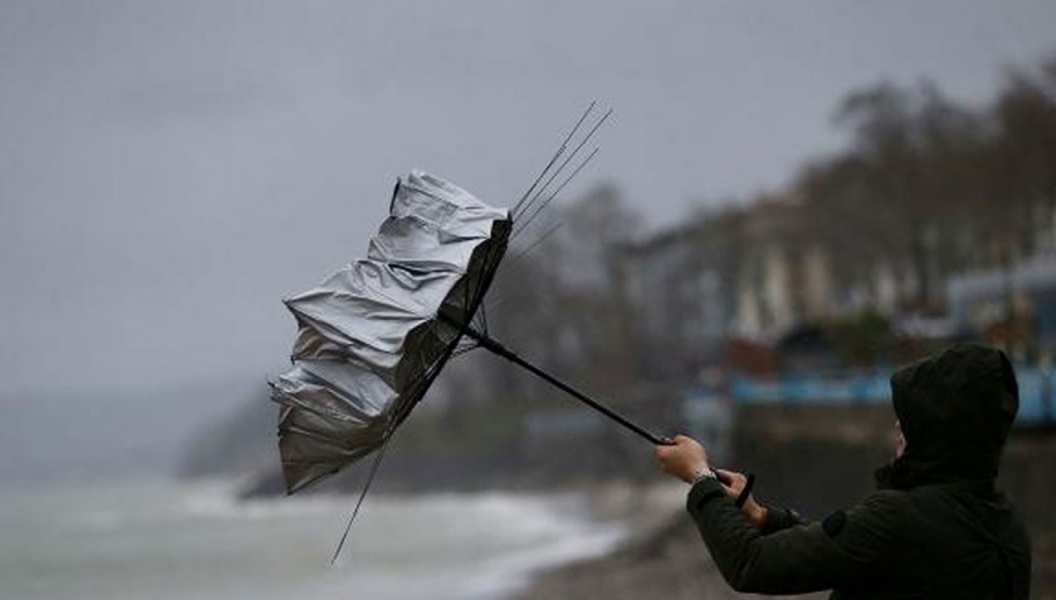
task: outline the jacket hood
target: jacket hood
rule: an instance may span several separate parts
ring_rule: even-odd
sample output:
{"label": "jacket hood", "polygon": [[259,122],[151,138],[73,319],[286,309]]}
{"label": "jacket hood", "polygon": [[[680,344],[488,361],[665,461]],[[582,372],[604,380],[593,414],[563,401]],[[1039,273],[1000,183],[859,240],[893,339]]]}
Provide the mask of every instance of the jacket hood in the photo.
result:
{"label": "jacket hood", "polygon": [[1002,450],[1018,409],[1018,386],[1012,366],[1003,351],[977,344],[960,344],[898,370],[891,378],[893,403],[906,443],[903,455],[877,474],[884,487],[908,488],[923,484],[973,480],[991,481],[996,478]]}

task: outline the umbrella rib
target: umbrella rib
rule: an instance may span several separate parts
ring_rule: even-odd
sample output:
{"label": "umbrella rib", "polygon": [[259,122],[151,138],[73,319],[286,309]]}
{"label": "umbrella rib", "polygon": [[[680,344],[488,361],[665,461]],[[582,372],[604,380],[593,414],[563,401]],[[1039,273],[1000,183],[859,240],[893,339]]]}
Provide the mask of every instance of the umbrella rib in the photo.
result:
{"label": "umbrella rib", "polygon": [[494,311],[506,301],[508,297],[501,294],[496,298],[494,298],[490,305],[493,311]]}
{"label": "umbrella rib", "polygon": [[[486,292],[485,288],[489,286],[491,282],[485,282],[483,276],[478,283],[478,289],[475,295],[481,297],[477,299],[478,305],[474,317],[480,316],[480,325],[478,328],[487,333],[488,329],[488,325],[486,311],[486,303],[483,296]],[[496,270],[507,250],[507,247],[504,242],[502,249],[497,254],[489,252],[485,259],[490,259],[495,266],[492,272]]]}
{"label": "umbrella rib", "polygon": [[472,317],[469,321],[475,328],[482,331],[486,331],[486,325],[482,311],[484,307],[483,302],[474,313]]}
{"label": "umbrella rib", "polygon": [[542,197],[556,177],[562,173],[567,166],[578,154],[582,149],[594,136],[599,129],[608,119],[613,113],[613,109],[610,108],[593,126],[583,139],[582,139],[556,170],[549,176],[543,186],[538,189],[530,200],[519,213],[515,218],[518,219],[532,207],[538,199]]}
{"label": "umbrella rib", "polygon": [[569,142],[578,130],[587,117],[593,110],[596,104],[594,99],[583,113],[575,125],[562,142],[543,170],[536,178],[511,211],[511,215],[515,215],[528,197],[532,195],[536,187],[539,183],[547,174],[566,149]]}
{"label": "umbrella rib", "polygon": [[333,565],[339,556],[348,536],[352,526],[359,512],[363,502],[375,478],[382,459],[385,454],[392,436],[390,433],[375,457],[364,486],[361,491],[353,511],[347,523],[343,534],[335,550],[331,563]]}
{"label": "umbrella rib", "polygon": [[[484,277],[479,277],[472,299],[467,304],[467,310],[473,310],[475,311],[467,321],[473,321],[477,319],[478,314],[480,314],[480,320],[478,328],[486,332],[488,328],[486,314],[483,313],[485,305],[483,295],[492,282],[489,278],[487,281]],[[499,249],[494,248],[489,246],[483,260],[490,266],[494,263],[494,267],[491,270],[492,274],[497,270],[498,266],[506,252],[507,248],[507,238],[503,240]],[[509,227],[512,228],[512,221],[507,221]]]}
{"label": "umbrella rib", "polygon": [[572,160],[595,135],[608,118],[612,113],[612,109],[607,110],[590,129],[580,142],[568,155],[558,168],[551,173],[543,187],[536,190],[532,198],[517,217],[519,218],[538,200],[542,197],[546,190],[550,185],[565,169]]}
{"label": "umbrella rib", "polygon": [[269,400],[281,406],[291,406],[305,411],[326,419],[345,420],[344,416],[336,412],[330,412],[310,406],[298,398],[279,389],[273,385],[272,389],[274,393],[281,395],[283,399],[276,399],[273,395],[269,396]]}
{"label": "umbrella rib", "polygon": [[[425,365],[425,361],[419,353],[419,359],[425,367],[407,387],[409,391],[424,381],[427,390],[438,375],[441,369],[436,365],[446,363],[454,353],[456,344],[452,343],[443,354],[429,365]],[[387,436],[391,437],[397,428],[409,414],[415,405],[422,400],[420,396],[416,401],[399,409],[396,413],[389,430]],[[463,329],[469,324],[460,324],[438,311],[437,319],[451,325],[456,329],[457,335],[461,336]]]}
{"label": "umbrella rib", "polygon": [[[345,441],[336,439],[295,425],[289,425],[285,430],[291,433],[304,436],[329,445],[344,451],[353,451],[354,449],[348,447]],[[301,408],[299,405],[297,408]]]}
{"label": "umbrella rib", "polygon": [[534,242],[509,259],[507,264],[511,264],[523,258],[533,250],[539,246],[566,224],[562,221],[553,226]]}
{"label": "umbrella rib", "polygon": [[516,236],[525,230],[532,222],[578,174],[594,157],[601,148],[597,146],[558,187],[533,213],[523,224],[521,224],[511,237]]}
{"label": "umbrella rib", "polygon": [[480,346],[477,344],[472,344],[466,346],[462,348],[456,349],[452,354],[452,359],[468,353],[473,350],[474,350]]}

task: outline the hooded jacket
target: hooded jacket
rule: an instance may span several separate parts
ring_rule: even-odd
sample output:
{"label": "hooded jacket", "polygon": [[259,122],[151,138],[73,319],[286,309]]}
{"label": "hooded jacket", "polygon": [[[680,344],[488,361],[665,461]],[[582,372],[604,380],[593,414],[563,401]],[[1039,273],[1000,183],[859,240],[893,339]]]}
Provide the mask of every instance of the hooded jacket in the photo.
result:
{"label": "hooded jacket", "polygon": [[1002,450],[1018,409],[1018,388],[1012,366],[1002,351],[975,344],[961,344],[897,371],[891,378],[893,404],[907,445],[901,456],[877,471],[878,490],[853,508],[834,512],[819,523],[806,523],[788,509],[770,508],[762,530],[749,525],[715,479],[702,479],[692,487],[686,504],[717,566],[730,585],[739,591],[772,594],[791,594],[833,589],[833,599],[1025,599],[1029,597],[1030,541],[1009,500],[994,487]]}

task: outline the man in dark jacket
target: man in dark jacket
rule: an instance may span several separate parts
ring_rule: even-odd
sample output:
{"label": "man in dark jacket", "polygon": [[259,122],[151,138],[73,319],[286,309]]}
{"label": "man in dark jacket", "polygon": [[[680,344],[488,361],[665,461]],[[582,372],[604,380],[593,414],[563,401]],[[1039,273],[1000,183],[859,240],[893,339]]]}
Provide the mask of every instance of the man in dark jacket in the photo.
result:
{"label": "man in dark jacket", "polygon": [[880,489],[853,508],[832,513],[820,523],[807,524],[789,510],[757,504],[750,496],[739,510],[734,500],[743,488],[745,478],[734,472],[712,472],[704,449],[692,439],[679,435],[673,445],[656,447],[657,458],[666,471],[692,484],[686,505],[720,571],[735,590],[771,594],[788,594],[833,589],[832,598],[885,598],[1028,599],[1031,550],[1027,534],[1006,497],[994,488],[1000,457],[1018,407],[1018,389],[1013,369],[1004,353],[981,345],[961,344],[898,371],[891,379],[894,406],[903,438],[894,460],[876,473]]}

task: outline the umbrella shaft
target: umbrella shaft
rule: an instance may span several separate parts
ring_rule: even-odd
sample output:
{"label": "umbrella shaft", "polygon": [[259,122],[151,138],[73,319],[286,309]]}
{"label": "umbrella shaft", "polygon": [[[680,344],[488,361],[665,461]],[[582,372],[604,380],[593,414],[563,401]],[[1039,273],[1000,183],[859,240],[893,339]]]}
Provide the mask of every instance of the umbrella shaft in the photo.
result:
{"label": "umbrella shaft", "polygon": [[465,327],[464,333],[478,342],[484,348],[518,365],[584,403],[642,437],[656,445],[662,445],[671,444],[670,440],[656,435],[652,433],[621,415],[524,359],[487,335],[470,327]]}

